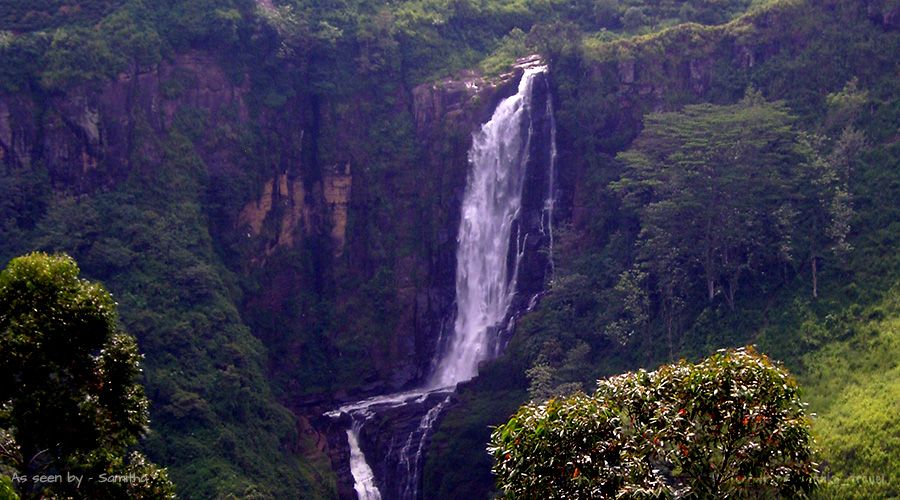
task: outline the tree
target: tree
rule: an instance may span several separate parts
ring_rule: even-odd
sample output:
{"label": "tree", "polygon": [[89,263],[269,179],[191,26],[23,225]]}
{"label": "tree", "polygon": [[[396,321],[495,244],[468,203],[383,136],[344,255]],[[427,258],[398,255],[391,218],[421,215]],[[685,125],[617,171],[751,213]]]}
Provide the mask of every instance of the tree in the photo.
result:
{"label": "tree", "polygon": [[818,298],[818,278],[819,262],[829,254],[841,260],[852,250],[849,240],[852,219],[854,215],[850,184],[855,169],[864,151],[870,147],[864,133],[855,126],[869,101],[868,93],[858,88],[858,81],[854,78],[839,92],[830,94],[827,98],[829,108],[821,134],[808,134],[803,137],[803,145],[809,151],[808,160],[801,165],[800,174],[802,187],[798,213],[802,220],[801,226],[807,229],[798,235],[797,244],[802,246],[799,253],[807,256],[810,266],[813,298]]}
{"label": "tree", "polygon": [[551,66],[563,59],[579,52],[581,44],[581,33],[576,24],[566,21],[556,21],[549,23],[541,23],[533,25],[526,38],[526,44],[531,48],[541,54]]}
{"label": "tree", "polygon": [[800,171],[802,188],[798,213],[802,221],[800,227],[804,228],[797,237],[798,253],[805,254],[810,265],[813,298],[818,298],[818,278],[819,262],[829,254],[843,259],[852,249],[848,240],[853,210],[849,186],[850,176],[861,150],[865,147],[865,137],[855,129],[847,127],[830,152],[826,154],[826,140],[823,136],[809,135],[804,140],[811,153],[809,161],[802,163]]}
{"label": "tree", "polygon": [[649,300],[644,282],[648,279],[646,273],[632,269],[622,273],[613,290],[614,303],[621,305],[619,317],[609,323],[606,327],[607,335],[615,339],[622,345],[626,345],[630,339],[634,337],[637,332],[642,332],[645,336],[649,336],[649,325],[650,319]]}
{"label": "tree", "polygon": [[104,81],[123,68],[107,41],[94,30],[74,27],[76,28],[60,28],[53,33],[52,40],[44,56],[44,65],[40,77],[41,85],[50,90],[59,90],[71,85],[95,81]]}
{"label": "tree", "polygon": [[682,112],[652,114],[646,117],[644,130],[629,150],[618,156],[627,164],[621,180],[613,186],[622,195],[626,205],[637,212],[641,225],[639,244],[640,267],[647,270],[656,284],[659,302],[675,304],[684,299],[683,280],[702,279],[708,301],[712,302],[721,290],[729,307],[733,309],[738,288],[744,277],[781,261],[783,242],[788,236],[781,231],[785,226],[779,223],[783,204],[793,198],[794,166],[804,160],[804,151],[792,127],[793,118],[782,103],[766,103],[758,92],[750,90],[742,102],[728,106],[702,105],[686,106]]}
{"label": "tree", "polygon": [[[35,253],[13,259],[0,276],[0,391],[0,466],[28,480],[14,482],[23,497],[43,497],[47,495],[81,498],[170,498],[174,491],[164,469],[159,469],[137,452],[127,453],[148,426],[148,401],[136,379],[140,373],[140,357],[134,338],[119,329],[115,303],[109,293],[99,284],[80,279],[78,265],[69,256]],[[35,476],[53,477],[57,475],[66,479],[58,482],[34,481]],[[113,476],[126,477],[121,481],[102,481]],[[81,483],[67,480],[73,476],[82,477]]]}
{"label": "tree", "polygon": [[809,425],[796,383],[784,369],[749,348],[719,352],[696,365],[683,361],[662,367],[654,372],[638,371],[601,380],[593,396],[578,395],[524,406],[506,423],[494,430],[488,450],[493,455],[498,487],[507,497],[548,498],[728,498],[746,496],[769,496],[806,497],[815,486]]}

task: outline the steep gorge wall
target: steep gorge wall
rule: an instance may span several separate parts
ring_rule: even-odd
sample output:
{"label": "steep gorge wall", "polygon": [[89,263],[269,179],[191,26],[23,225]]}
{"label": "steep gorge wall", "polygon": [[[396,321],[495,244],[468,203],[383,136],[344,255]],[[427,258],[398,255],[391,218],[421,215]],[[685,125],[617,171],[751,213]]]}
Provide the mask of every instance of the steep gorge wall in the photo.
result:
{"label": "steep gorge wall", "polygon": [[[45,168],[56,194],[79,197],[116,189],[136,171],[152,170],[162,161],[164,140],[173,132],[189,134],[193,147],[206,166],[210,227],[235,271],[250,273],[261,268],[278,275],[280,262],[268,263],[275,252],[300,249],[310,240],[317,240],[317,264],[345,267],[350,273],[370,274],[381,258],[401,277],[396,292],[402,311],[419,311],[417,316],[402,318],[396,332],[420,331],[433,307],[438,292],[421,291],[422,285],[441,281],[430,276],[446,270],[446,262],[431,262],[429,255],[373,257],[368,247],[367,218],[383,200],[372,196],[376,189],[405,205],[392,213],[399,218],[383,222],[382,232],[406,231],[403,240],[416,240],[418,223],[434,214],[402,213],[406,210],[424,206],[448,218],[453,194],[460,192],[465,176],[465,144],[452,153],[408,161],[383,179],[367,173],[366,135],[360,117],[366,115],[341,103],[314,103],[302,93],[276,110],[254,105],[250,77],[230,78],[213,56],[199,52],[180,54],[158,66],[120,75],[112,81],[76,87],[63,93],[0,96],[0,159],[11,168]],[[456,124],[442,115],[462,112],[463,103],[451,101],[472,96],[466,89],[423,89],[415,92],[435,94],[432,111],[418,111],[417,136],[439,135],[436,129],[452,129]],[[268,313],[284,315],[283,300],[302,289],[325,293],[322,284],[305,283],[298,279],[281,298],[277,288],[248,296],[248,303],[269,308]],[[378,353],[380,373],[397,373],[395,362],[418,358],[409,348],[417,343],[412,339],[392,339],[386,352]],[[320,145],[316,156],[305,150],[316,146],[316,128],[326,128],[337,137],[332,151]],[[412,96],[398,99],[399,114],[416,106]],[[451,240],[441,221],[437,222],[440,244]],[[322,126],[313,122],[312,106],[322,107]],[[242,184],[223,196],[215,191],[219,185]],[[256,143],[248,144],[241,135],[256,131]],[[412,370],[392,383],[401,384],[415,376]],[[407,277],[418,275],[429,276],[414,284]],[[318,269],[326,280],[332,269]],[[386,182],[387,186],[370,186],[375,182]],[[413,208],[411,199],[423,200]]]}
{"label": "steep gorge wall", "polygon": [[[324,494],[329,489],[329,471],[312,466],[316,452],[308,438],[298,434],[296,421],[274,398],[268,381],[266,351],[237,314],[241,299],[224,262],[240,252],[215,252],[235,239],[228,237],[245,229],[238,222],[242,204],[253,197],[256,181],[265,192],[265,179],[278,176],[280,164],[247,169],[257,157],[245,135],[274,121],[267,111],[251,110],[249,78],[230,78],[212,55],[188,51],[156,66],[119,75],[116,79],[70,88],[64,92],[0,95],[0,149],[5,179],[13,179],[12,209],[36,215],[34,220],[19,221],[12,241],[4,241],[3,253],[43,249],[73,253],[88,276],[104,281],[119,301],[125,328],[137,335],[145,360],[145,386],[150,397],[152,428],[144,444],[155,461],[169,467],[181,495],[199,497],[241,494],[252,489],[274,497],[302,487]],[[35,199],[21,199],[15,191],[16,178],[40,178]],[[255,434],[254,443],[234,453],[234,435]],[[310,203],[308,212],[330,214],[327,206]],[[280,121],[288,131],[303,118]],[[281,175],[276,195],[284,194],[286,175]],[[332,202],[341,204],[339,193]]]}
{"label": "steep gorge wall", "polygon": [[[51,210],[60,200],[89,201],[127,190],[152,199],[154,190],[144,185],[184,174],[199,184],[200,227],[182,229],[209,235],[212,254],[201,250],[207,268],[225,271],[224,280],[192,285],[204,295],[208,289],[243,314],[233,322],[238,332],[220,343],[254,344],[250,332],[263,342],[248,370],[279,391],[279,399],[297,413],[299,437],[281,437],[283,447],[314,462],[322,460],[326,444],[306,419],[342,400],[404,387],[425,375],[453,303],[456,235],[472,130],[489,117],[497,101],[514,91],[521,70],[490,81],[473,73],[407,90],[395,85],[388,98],[379,93],[323,98],[301,90],[275,108],[262,104],[250,75],[233,75],[212,55],[195,51],[179,54],[157,66],[132,71],[113,80],[70,88],[64,92],[0,95],[0,156],[7,171],[46,170]],[[199,354],[212,371],[204,372],[171,345],[171,332],[131,322],[147,314],[181,318],[175,312],[158,309],[144,295],[158,292],[127,287],[129,273],[98,256],[84,270],[110,283],[147,358],[148,390],[154,405],[154,423],[170,417],[187,434],[191,419],[204,413],[212,386],[186,396],[159,378],[171,370],[196,372],[211,378],[226,377],[230,368],[214,353]],[[79,256],[113,236],[128,246],[130,235],[109,235],[102,226],[83,235],[87,247],[52,246]],[[186,153],[171,148],[185,142],[203,170],[171,172],[168,167]],[[176,480],[196,464],[162,454],[159,463],[174,466]],[[407,144],[381,143],[386,115]],[[188,345],[209,342],[188,324],[178,329]],[[175,282],[163,276],[149,276],[162,288],[175,289],[186,279],[174,268]],[[16,243],[21,252],[42,245],[40,236]],[[170,435],[189,448],[189,438]],[[391,103],[372,109],[375,101]]]}
{"label": "steep gorge wall", "polygon": [[[158,159],[160,153],[149,147],[141,148],[134,140],[136,127],[146,127],[160,134],[172,125],[179,109],[188,106],[205,109],[214,124],[229,107],[240,116],[247,118],[243,98],[247,91],[246,86],[231,84],[209,57],[196,53],[182,55],[151,70],[119,75],[116,80],[73,89],[66,93],[4,96],[0,100],[0,148],[5,162],[28,167],[38,161],[47,167],[56,186],[69,191],[83,193],[113,185],[127,177],[134,155],[149,160]],[[166,99],[163,85],[180,75],[200,76],[180,99]]]}

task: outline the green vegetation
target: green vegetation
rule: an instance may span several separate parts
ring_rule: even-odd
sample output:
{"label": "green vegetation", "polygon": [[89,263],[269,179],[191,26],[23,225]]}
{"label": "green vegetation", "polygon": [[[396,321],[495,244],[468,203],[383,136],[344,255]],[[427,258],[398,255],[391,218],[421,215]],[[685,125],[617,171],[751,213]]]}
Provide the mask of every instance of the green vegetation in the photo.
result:
{"label": "green vegetation", "polygon": [[74,252],[89,274],[105,281],[121,300],[123,321],[149,355],[145,364],[148,394],[154,403],[151,412],[154,431],[144,444],[148,456],[169,466],[180,495],[206,498],[233,494],[281,497],[303,489],[319,493],[329,487],[314,464],[301,461],[300,455],[310,446],[298,434],[294,416],[274,401],[264,375],[264,349],[243,323],[236,308],[236,280],[216,259],[202,206],[206,167],[190,145],[186,129],[176,127],[163,144],[157,144],[163,159],[152,168],[139,162],[129,180],[113,191],[80,200],[65,197],[52,205],[32,236],[41,248]]}
{"label": "green vegetation", "polygon": [[[224,55],[238,53],[238,58],[222,57],[232,65],[267,66],[274,57],[295,62],[305,59],[312,86],[325,93],[344,93],[356,85],[344,77],[359,72],[369,76],[390,74],[408,83],[417,83],[480,64],[488,73],[502,70],[510,61],[531,51],[524,43],[524,35],[535,26],[573,22],[582,32],[645,31],[685,21],[713,24],[726,21],[750,7],[750,0],[626,1],[539,1],[511,0],[435,2],[424,0],[406,0],[385,6],[378,2],[351,2],[284,0],[273,9],[260,8],[254,0],[169,0],[151,3],[141,0],[45,0],[23,4],[14,0],[0,1],[0,45],[2,88],[21,91],[37,82],[45,89],[57,91],[78,84],[101,81],[120,72],[148,66],[185,48],[205,48]],[[287,92],[267,74],[257,74],[269,93]]]}
{"label": "green vegetation", "polygon": [[[792,130],[793,118],[782,103],[768,105],[758,93],[751,92],[739,104],[731,106],[700,105],[686,106],[681,112],[647,115],[643,132],[619,158],[626,164],[620,180],[611,186],[622,195],[624,208],[635,211],[640,229],[636,243],[636,264],[619,278],[618,290],[637,294],[641,303],[656,304],[654,312],[664,320],[671,357],[677,340],[672,336],[685,306],[694,299],[697,281],[703,281],[707,302],[714,303],[719,294],[733,311],[739,287],[771,288],[779,285],[771,279],[783,279],[791,266],[810,263],[813,297],[817,296],[817,269],[827,253],[834,263],[850,249],[847,240],[852,212],[847,184],[866,140],[860,132],[848,127],[827,156],[815,153],[817,148]],[[626,340],[636,329],[646,331],[647,314],[636,315],[623,300],[623,315],[610,326],[619,341]],[[776,273],[766,281],[766,270],[783,269],[781,278]]]}
{"label": "green vegetation", "polygon": [[507,423],[494,430],[489,450],[495,461],[493,469],[501,492],[510,498],[529,497],[566,498],[718,498],[767,496],[806,497],[815,485],[809,424],[800,401],[797,384],[784,369],[774,365],[766,358],[749,349],[719,353],[695,365],[684,361],[663,367],[654,372],[639,371],[602,380],[591,398],[582,394],[524,406]]}
{"label": "green vegetation", "polygon": [[[159,469],[137,452],[125,454],[147,430],[149,402],[137,380],[140,370],[140,358],[134,338],[119,329],[115,305],[109,293],[102,286],[78,278],[79,268],[68,256],[35,253],[12,260],[0,276],[0,379],[4,380],[0,396],[0,473],[14,478],[12,484],[20,496],[26,498],[43,498],[47,496],[110,498],[174,498],[174,488],[163,469]],[[34,477],[55,477],[81,477],[81,481],[40,481]],[[136,481],[101,481],[102,476],[135,476]]]}
{"label": "green vegetation", "polygon": [[[466,389],[466,398],[444,420],[461,434],[504,422],[479,409],[501,372],[534,401],[594,388],[594,380],[679,358],[700,359],[721,348],[752,344],[796,373],[813,418],[816,458],[824,470],[818,495],[824,498],[877,498],[897,496],[895,465],[898,457],[889,436],[897,432],[886,416],[892,413],[896,303],[900,278],[897,245],[900,187],[896,133],[900,118],[896,104],[899,88],[893,76],[900,38],[854,2],[774,2],[722,26],[681,25],[625,40],[596,34],[581,38],[559,29],[546,35],[554,63],[561,160],[569,165],[560,182],[574,187],[577,206],[571,223],[557,231],[555,274],[538,308],[522,319],[497,372],[490,370]],[[729,231],[738,227],[741,260],[727,259],[739,272],[733,302],[725,274]],[[444,451],[456,445],[453,440],[435,443],[425,473],[448,464],[477,460],[475,454],[451,457]],[[769,127],[728,139],[746,112]],[[720,224],[704,239],[703,213],[746,223]],[[728,191],[724,205],[709,206],[703,186]],[[490,486],[474,474],[469,483],[471,497],[488,495]],[[721,238],[724,246],[713,244],[719,263],[704,264],[703,247]],[[691,185],[704,164],[716,182]],[[744,147],[758,150],[743,161],[726,155]],[[742,100],[747,88],[756,88],[765,99]],[[659,279],[684,287],[676,299]],[[686,240],[657,238],[668,233]],[[754,137],[769,139],[753,145]]]}
{"label": "green vegetation", "polygon": [[16,0],[1,0],[0,5],[0,30],[29,31],[40,30],[74,24],[87,24],[95,22],[123,3],[123,0],[35,0],[27,2],[23,2]]}
{"label": "green vegetation", "polygon": [[0,259],[35,248],[70,253],[80,261],[87,276],[103,281],[116,294],[124,326],[135,335],[145,356],[143,381],[152,404],[150,411],[152,430],[141,444],[141,450],[155,462],[166,465],[181,497],[204,498],[233,495],[273,497],[291,496],[295,491],[306,491],[315,496],[328,496],[333,485],[328,464],[304,457],[313,447],[299,432],[295,416],[276,402],[266,377],[266,351],[243,322],[236,305],[241,299],[236,277],[225,268],[214,249],[207,212],[208,169],[190,142],[203,115],[182,116],[160,143],[148,130],[137,128],[138,137],[155,152],[153,157],[135,156],[130,176],[114,189],[79,197],[55,190],[42,169],[3,168],[9,173],[0,184],[5,236],[0,239]]}
{"label": "green vegetation", "polygon": [[822,498],[890,498],[900,495],[900,459],[896,451],[900,445],[894,417],[900,409],[900,374],[897,361],[900,349],[900,291],[896,287],[886,294],[884,300],[865,308],[856,308],[852,316],[839,319],[831,317],[821,324],[809,323],[808,327],[829,327],[832,331],[844,332],[841,339],[827,344],[803,357],[804,374],[799,378],[811,408],[815,409],[814,435],[824,475],[828,480],[822,482]]}

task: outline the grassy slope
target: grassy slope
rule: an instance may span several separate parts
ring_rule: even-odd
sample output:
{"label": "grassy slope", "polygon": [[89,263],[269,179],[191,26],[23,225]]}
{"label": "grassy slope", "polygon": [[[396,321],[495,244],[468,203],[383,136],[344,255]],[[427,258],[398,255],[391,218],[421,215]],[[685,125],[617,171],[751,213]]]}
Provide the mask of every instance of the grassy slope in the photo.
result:
{"label": "grassy slope", "polygon": [[900,287],[895,286],[882,301],[865,309],[854,326],[857,334],[848,339],[827,344],[821,349],[803,357],[804,368],[798,374],[810,411],[815,413],[814,432],[824,471],[838,475],[825,483],[823,492],[839,498],[887,497],[900,495],[900,439],[896,419],[900,412],[900,307]]}

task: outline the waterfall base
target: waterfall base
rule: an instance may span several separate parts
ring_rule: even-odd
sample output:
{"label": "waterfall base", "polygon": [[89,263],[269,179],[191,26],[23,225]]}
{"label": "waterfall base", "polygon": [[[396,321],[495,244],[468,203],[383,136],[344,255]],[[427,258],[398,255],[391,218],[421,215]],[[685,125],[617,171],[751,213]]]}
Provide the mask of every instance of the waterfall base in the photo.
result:
{"label": "waterfall base", "polygon": [[337,421],[340,426],[347,420],[350,428],[347,432],[350,470],[354,481],[354,489],[358,499],[377,500],[383,498],[418,499],[424,458],[433,425],[450,404],[454,388],[441,388],[432,390],[417,390],[375,397],[341,407],[324,415]]}

